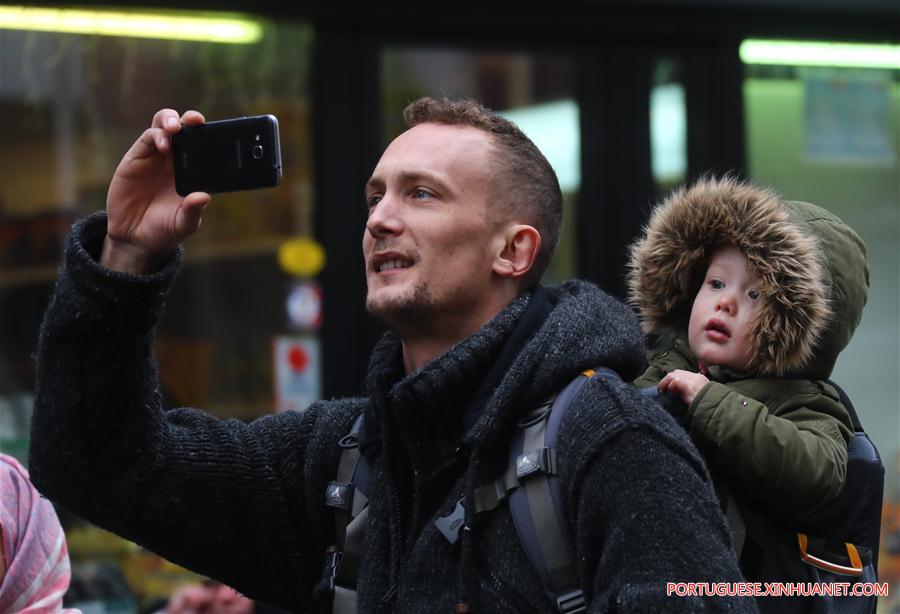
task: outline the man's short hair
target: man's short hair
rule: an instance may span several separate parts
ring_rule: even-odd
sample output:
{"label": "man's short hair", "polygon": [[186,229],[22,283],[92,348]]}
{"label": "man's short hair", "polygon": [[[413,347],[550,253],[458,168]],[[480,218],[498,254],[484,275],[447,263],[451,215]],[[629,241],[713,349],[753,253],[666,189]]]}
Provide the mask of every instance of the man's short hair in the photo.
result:
{"label": "man's short hair", "polygon": [[541,238],[541,247],[531,271],[524,279],[525,287],[537,283],[549,264],[560,237],[562,218],[562,196],[557,177],[548,161],[531,140],[513,123],[472,99],[450,100],[446,98],[440,101],[429,97],[423,97],[409,104],[402,113],[408,129],[424,123],[471,126],[488,132],[498,151],[491,155],[505,184],[494,195],[513,212],[525,214],[527,222],[539,231]]}

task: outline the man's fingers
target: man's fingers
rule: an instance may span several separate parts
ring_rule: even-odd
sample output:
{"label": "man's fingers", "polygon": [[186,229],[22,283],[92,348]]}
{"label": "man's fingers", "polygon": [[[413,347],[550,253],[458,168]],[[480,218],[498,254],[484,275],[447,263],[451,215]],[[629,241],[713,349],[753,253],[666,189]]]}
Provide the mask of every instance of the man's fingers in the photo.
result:
{"label": "man's fingers", "polygon": [[192,192],[186,196],[183,202],[183,208],[194,210],[199,209],[201,213],[204,208],[211,200],[211,195],[204,192]]}
{"label": "man's fingers", "polygon": [[211,198],[209,194],[202,192],[194,192],[186,196],[176,216],[176,228],[179,235],[186,238],[198,231],[202,221],[202,216],[205,209]]}
{"label": "man's fingers", "polygon": [[185,125],[197,125],[201,124],[205,122],[205,117],[199,112],[195,110],[188,110],[181,118],[181,123]]}
{"label": "man's fingers", "polygon": [[173,129],[179,127],[179,115],[177,111],[169,108],[165,108],[158,111],[154,116],[150,127],[156,128]]}
{"label": "man's fingers", "polygon": [[146,129],[130,149],[126,157],[140,159],[149,157],[158,152],[165,154],[171,150],[169,135],[181,129],[177,111],[167,108],[158,111],[153,117],[150,128]]}
{"label": "man's fingers", "polygon": [[154,116],[150,128],[144,132],[140,140],[145,147],[133,149],[132,154],[137,158],[146,157],[153,153],[153,149],[148,149],[151,145],[156,150],[162,153],[168,153],[171,149],[170,135],[178,133],[183,125],[197,125],[205,122],[205,118],[200,112],[193,110],[187,111],[183,116],[179,118],[178,112],[172,109],[166,108],[157,112]]}
{"label": "man's fingers", "polygon": [[168,136],[165,132],[158,128],[147,128],[129,150],[125,157],[140,159],[149,157],[153,155],[158,151],[162,153],[167,153],[171,147]]}

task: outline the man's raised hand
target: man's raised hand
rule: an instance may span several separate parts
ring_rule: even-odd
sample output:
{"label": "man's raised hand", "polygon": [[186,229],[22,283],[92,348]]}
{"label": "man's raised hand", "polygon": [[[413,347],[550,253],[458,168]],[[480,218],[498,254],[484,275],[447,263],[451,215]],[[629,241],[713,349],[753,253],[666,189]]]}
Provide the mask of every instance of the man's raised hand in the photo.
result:
{"label": "man's raised hand", "polygon": [[204,192],[195,192],[181,198],[175,190],[172,149],[170,137],[181,130],[181,126],[202,124],[206,119],[198,111],[188,111],[179,119],[178,113],[171,109],[162,109],[156,113],[151,124],[126,153],[118,166],[111,182],[107,197],[108,224],[100,264],[114,270],[142,274],[154,272],[175,248],[199,229],[203,212],[212,197]]}

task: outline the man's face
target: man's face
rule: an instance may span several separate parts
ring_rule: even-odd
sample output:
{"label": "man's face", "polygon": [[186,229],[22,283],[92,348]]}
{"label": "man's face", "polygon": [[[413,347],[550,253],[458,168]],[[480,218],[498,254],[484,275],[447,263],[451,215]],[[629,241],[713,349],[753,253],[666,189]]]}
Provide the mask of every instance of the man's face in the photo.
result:
{"label": "man's face", "polygon": [[753,344],[749,334],[749,323],[752,312],[762,307],[758,281],[749,270],[746,259],[738,247],[728,246],[717,250],[712,257],[702,286],[695,298],[691,313],[688,333],[690,347],[700,362],[706,366],[724,366],[740,371],[746,371],[752,361],[754,354]]}
{"label": "man's face", "polygon": [[488,133],[472,127],[425,123],[416,126],[397,137],[385,151],[366,186],[366,197],[369,214],[363,241],[367,280],[367,310],[394,327],[418,326],[440,322],[463,321],[477,315],[489,297],[493,255],[502,245],[502,230],[495,224],[489,210],[492,176],[491,145]]}

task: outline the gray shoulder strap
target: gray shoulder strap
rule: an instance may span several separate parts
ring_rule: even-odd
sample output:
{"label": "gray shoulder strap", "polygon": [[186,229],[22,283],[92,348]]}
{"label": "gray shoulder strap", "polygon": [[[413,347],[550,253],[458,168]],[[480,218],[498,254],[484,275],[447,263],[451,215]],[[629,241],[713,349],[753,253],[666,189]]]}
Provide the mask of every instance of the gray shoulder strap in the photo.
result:
{"label": "gray shoulder strap", "polygon": [[336,545],[330,548],[326,562],[326,573],[330,575],[330,582],[333,593],[332,613],[341,614],[354,614],[357,610],[357,589],[358,575],[368,513],[368,486],[371,469],[365,458],[358,450],[359,435],[364,417],[360,414],[354,422],[349,433],[340,440],[341,454],[338,464],[336,480],[330,481],[326,488],[325,502],[327,506],[334,508]]}
{"label": "gray shoulder strap", "polygon": [[520,422],[510,450],[510,464],[515,466],[517,476],[522,487],[512,491],[509,497],[509,507],[520,541],[533,568],[537,573],[545,589],[561,613],[583,612],[586,608],[577,568],[574,542],[563,514],[557,464],[557,436],[561,422],[572,402],[587,381],[595,375],[595,371],[586,371],[578,376],[559,392],[549,405],[539,408]]}

